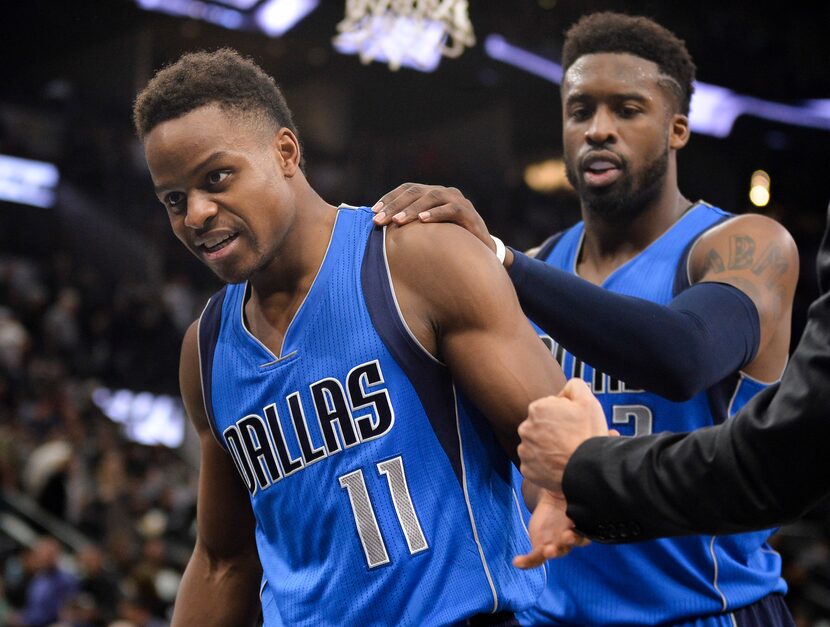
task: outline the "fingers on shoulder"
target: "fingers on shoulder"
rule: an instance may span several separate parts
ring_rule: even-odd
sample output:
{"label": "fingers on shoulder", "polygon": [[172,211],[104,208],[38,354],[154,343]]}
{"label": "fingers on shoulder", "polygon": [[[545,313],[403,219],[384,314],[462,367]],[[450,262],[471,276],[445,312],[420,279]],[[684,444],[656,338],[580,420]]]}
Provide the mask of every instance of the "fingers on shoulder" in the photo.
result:
{"label": "fingers on shoulder", "polygon": [[400,185],[383,195],[376,205],[376,206],[381,203],[385,206],[391,205],[404,194],[413,188],[420,186],[416,183],[411,182],[407,182]]}
{"label": "fingers on shoulder", "polygon": [[387,219],[394,217],[395,222],[399,224],[405,223],[418,218],[420,214],[426,211],[430,212],[430,219],[434,221],[444,220],[453,221],[464,213],[461,209],[468,209],[473,207],[457,188],[415,183],[404,183],[382,197],[374,207],[376,211],[382,210]]}

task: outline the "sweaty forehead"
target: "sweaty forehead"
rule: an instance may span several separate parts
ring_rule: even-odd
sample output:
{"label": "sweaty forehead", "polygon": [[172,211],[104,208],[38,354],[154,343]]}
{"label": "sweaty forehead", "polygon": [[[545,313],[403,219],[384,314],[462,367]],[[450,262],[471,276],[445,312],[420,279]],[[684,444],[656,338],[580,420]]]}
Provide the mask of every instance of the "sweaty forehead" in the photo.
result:
{"label": "sweaty forehead", "polygon": [[570,66],[565,74],[562,85],[563,96],[567,93],[591,92],[597,89],[648,90],[659,88],[658,80],[661,75],[658,65],[654,62],[628,53],[596,53],[581,56]]}

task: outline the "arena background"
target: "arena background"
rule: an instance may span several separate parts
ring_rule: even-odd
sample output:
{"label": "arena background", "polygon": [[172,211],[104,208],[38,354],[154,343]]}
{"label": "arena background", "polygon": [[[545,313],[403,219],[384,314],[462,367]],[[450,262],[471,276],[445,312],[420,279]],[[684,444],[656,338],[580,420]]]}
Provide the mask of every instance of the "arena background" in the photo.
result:
{"label": "arena background", "polygon": [[[192,547],[195,504],[195,450],[177,398],[178,352],[183,331],[219,283],[171,236],[164,211],[154,197],[130,118],[133,96],[157,68],[188,50],[231,46],[254,58],[278,79],[296,116],[311,182],[329,203],[370,204],[400,182],[417,181],[455,185],[472,199],[494,233],[521,249],[578,220],[577,199],[567,187],[556,187],[557,159],[561,159],[561,114],[557,84],[487,54],[491,35],[545,60],[557,62],[564,30],[582,14],[606,8],[654,17],[685,40],[698,66],[698,81],[731,89],[748,108],[723,138],[697,132],[679,157],[680,187],[689,198],[701,198],[735,212],[759,211],[780,220],[798,241],[802,263],[793,322],[794,342],[803,328],[806,308],[816,294],[815,255],[827,208],[830,140],[830,4],[787,2],[766,8],[737,1],[668,3],[655,0],[471,0],[470,15],[477,42],[457,59],[444,58],[434,72],[390,68],[336,52],[331,43],[346,10],[343,0],[326,0],[282,37],[225,28],[205,21],[142,10],[132,0],[6,1],[0,40],[4,72],[0,87],[0,154],[54,164],[60,176],[52,206],[38,208],[7,192],[23,184],[0,162],[0,375],[0,624],[11,624],[32,580],[55,560],[81,582],[81,593],[62,604],[63,625],[106,624],[118,619],[137,625],[165,624],[181,571]],[[782,529],[773,540],[783,557],[791,607],[800,625],[827,625],[830,618],[829,508],[821,506],[800,523]],[[760,209],[749,202],[750,179],[757,169],[770,175],[770,202]],[[526,168],[550,160],[549,170]]]}

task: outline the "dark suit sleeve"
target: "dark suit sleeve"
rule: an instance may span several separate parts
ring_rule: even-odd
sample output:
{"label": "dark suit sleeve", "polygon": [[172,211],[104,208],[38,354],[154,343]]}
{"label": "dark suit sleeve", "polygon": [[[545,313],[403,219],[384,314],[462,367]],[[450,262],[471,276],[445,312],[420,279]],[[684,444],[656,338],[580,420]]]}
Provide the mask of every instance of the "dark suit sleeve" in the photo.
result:
{"label": "dark suit sleeve", "polygon": [[810,307],[806,328],[780,382],[759,394],[732,419],[723,424],[686,434],[663,434],[634,438],[595,438],[587,441],[576,450],[565,470],[562,486],[569,505],[567,512],[579,531],[600,542],[631,542],[658,537],[700,533],[723,534],[765,528],[797,518],[830,491],[830,294],[824,293],[830,281],[830,244],[827,231],[819,256],[819,274],[823,295]]}

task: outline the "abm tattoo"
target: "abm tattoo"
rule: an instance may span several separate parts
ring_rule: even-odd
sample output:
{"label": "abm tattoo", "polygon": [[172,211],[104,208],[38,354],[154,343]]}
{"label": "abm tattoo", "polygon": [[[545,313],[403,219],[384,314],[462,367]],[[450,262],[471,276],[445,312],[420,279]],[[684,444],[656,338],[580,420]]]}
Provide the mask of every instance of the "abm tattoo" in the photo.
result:
{"label": "abm tattoo", "polygon": [[719,253],[713,248],[708,253],[705,259],[701,276],[704,276],[711,271],[715,273],[721,273],[725,271],[725,265]]}
{"label": "abm tattoo", "polygon": [[748,269],[752,267],[755,248],[755,242],[752,237],[745,235],[738,235],[730,237],[730,242],[729,269],[737,270]]}
{"label": "abm tattoo", "polygon": [[772,288],[787,271],[789,267],[789,262],[783,256],[780,247],[775,244],[770,244],[758,262],[752,269],[752,272],[759,277],[765,270],[770,269],[765,284],[768,288]]}

